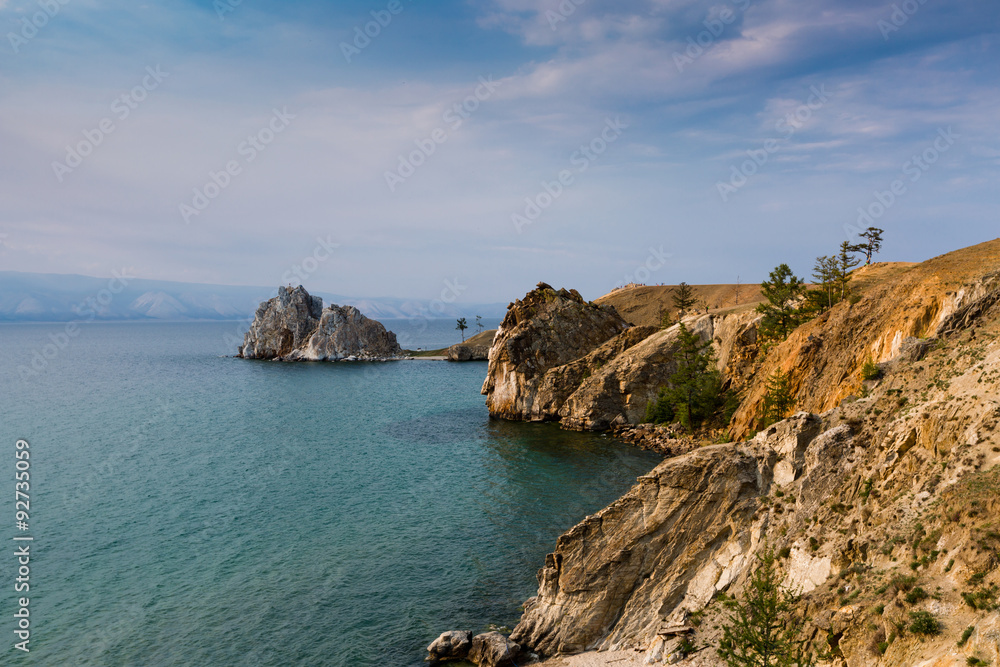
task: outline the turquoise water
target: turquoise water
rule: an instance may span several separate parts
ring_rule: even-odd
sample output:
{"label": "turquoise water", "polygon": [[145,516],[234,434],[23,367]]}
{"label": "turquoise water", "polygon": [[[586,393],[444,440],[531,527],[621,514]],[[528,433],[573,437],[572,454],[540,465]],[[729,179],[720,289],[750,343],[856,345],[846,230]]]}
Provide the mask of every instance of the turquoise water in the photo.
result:
{"label": "turquoise water", "polygon": [[[4,526],[0,589],[0,663],[24,665],[420,665],[425,645],[443,631],[516,624],[519,605],[536,590],[535,573],[560,533],[617,497],[659,459],[600,436],[563,432],[551,426],[491,421],[479,392],[487,365],[421,361],[380,364],[286,364],[230,359],[235,323],[133,324],[89,324],[61,350],[45,347],[64,325],[0,325],[0,386],[3,392],[1,468]],[[31,442],[31,654],[12,650],[14,622],[13,494],[14,442],[19,437]],[[53,357],[33,375],[26,373],[35,352]]]}

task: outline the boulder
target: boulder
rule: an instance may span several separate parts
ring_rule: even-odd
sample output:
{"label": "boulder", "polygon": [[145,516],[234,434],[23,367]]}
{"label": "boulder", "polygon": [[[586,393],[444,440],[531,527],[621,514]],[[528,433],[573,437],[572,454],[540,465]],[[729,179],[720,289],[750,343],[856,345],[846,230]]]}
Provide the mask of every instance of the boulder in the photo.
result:
{"label": "boulder", "polygon": [[238,354],[240,358],[292,361],[329,361],[352,360],[377,361],[401,358],[402,352],[393,333],[387,331],[381,323],[366,317],[354,307],[332,305],[324,310],[321,298],[309,295],[303,286],[293,288],[279,287],[278,296],[261,304]]}
{"label": "boulder", "polygon": [[473,632],[465,631],[450,631],[442,634],[427,647],[428,655],[425,661],[433,663],[443,662],[449,660],[461,660],[467,657],[472,646]]}
{"label": "boulder", "polygon": [[472,646],[467,658],[480,667],[515,667],[517,661],[521,656],[521,646],[507,638],[503,634],[494,631],[475,636],[472,641]]}

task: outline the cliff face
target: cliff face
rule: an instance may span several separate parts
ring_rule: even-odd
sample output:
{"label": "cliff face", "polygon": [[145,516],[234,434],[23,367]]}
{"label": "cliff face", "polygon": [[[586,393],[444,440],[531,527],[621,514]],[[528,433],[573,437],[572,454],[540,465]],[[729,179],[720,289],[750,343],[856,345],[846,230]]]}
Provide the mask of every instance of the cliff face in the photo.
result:
{"label": "cliff face", "polygon": [[279,287],[277,297],[261,304],[237,356],[248,359],[275,359],[291,361],[388,360],[402,357],[402,352],[393,333],[388,331],[378,322],[367,318],[352,306],[341,307],[333,305],[324,310],[321,298],[310,296],[302,286],[294,288]]}
{"label": "cliff face", "polygon": [[789,375],[797,407],[818,413],[829,410],[849,396],[861,394],[863,387],[862,368],[868,359],[877,364],[889,362],[903,354],[920,354],[919,341],[939,337],[954,329],[963,327],[1000,299],[1000,241],[994,241],[944,255],[920,264],[872,265],[856,272],[853,279],[863,296],[857,303],[843,303],[801,327],[769,354],[753,380],[747,382],[745,398],[734,418],[731,431],[739,438],[751,434],[765,394],[766,378],[779,368]]}
{"label": "cliff face", "polygon": [[[511,638],[542,656],[591,650],[637,650],[649,664],[718,665],[715,652],[726,613],[716,596],[741,592],[756,556],[765,546],[776,551],[785,585],[803,594],[798,607],[811,640],[828,655],[822,664],[838,667],[953,667],[1000,662],[1000,543],[996,522],[1000,507],[1000,248],[998,241],[913,266],[873,267],[857,276],[865,296],[855,304],[843,303],[772,350],[762,365],[740,351],[749,323],[714,329],[713,341],[732,340],[727,366],[747,381],[752,404],[760,377],[778,366],[794,375],[799,400],[822,414],[802,412],[741,443],[703,447],[663,462],[617,502],[563,534],[538,574],[539,587]],[[709,648],[683,658],[676,627],[693,628],[693,644]],[[910,628],[916,613],[928,614],[938,625],[938,634],[919,634]],[[882,377],[864,382],[858,373],[868,354],[881,365]],[[636,355],[665,331],[625,350]],[[864,284],[876,271],[890,271],[889,278]],[[933,340],[906,340],[914,335],[934,335]],[[744,420],[755,411],[745,403]]]}
{"label": "cliff face", "polygon": [[537,288],[510,306],[490,349],[488,373],[482,391],[487,397],[487,405],[491,415],[515,420],[538,421],[555,418],[553,411],[545,407],[546,397],[538,395],[538,387],[546,371],[584,356],[629,327],[613,308],[588,304],[576,291],[556,290],[541,282]]}
{"label": "cliff face", "polygon": [[[491,348],[488,376],[483,388],[491,414],[508,419],[558,420],[566,428],[581,430],[606,430],[614,423],[640,423],[648,406],[678,367],[673,357],[678,349],[679,325],[665,330],[650,326],[627,327],[612,309],[591,307],[577,297],[561,296],[553,291],[539,288],[511,306]],[[756,354],[756,315],[753,311],[726,315],[697,315],[684,319],[687,328],[715,346],[720,370],[727,374],[734,373]]]}

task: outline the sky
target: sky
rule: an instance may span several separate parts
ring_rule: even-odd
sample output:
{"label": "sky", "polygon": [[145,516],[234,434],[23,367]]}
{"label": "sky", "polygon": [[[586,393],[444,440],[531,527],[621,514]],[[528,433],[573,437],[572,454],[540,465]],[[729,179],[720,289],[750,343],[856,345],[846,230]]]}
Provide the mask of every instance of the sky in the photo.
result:
{"label": "sky", "polygon": [[0,270],[108,276],[125,269],[140,278],[237,285],[278,285],[290,273],[309,289],[363,297],[391,296],[485,303],[512,301],[541,281],[594,298],[627,281],[651,284],[759,282],[780,262],[806,277],[816,261],[871,224],[886,230],[881,261],[916,261],[995,238],[1000,188],[1000,3],[968,0],[503,0],[241,1],[0,0]]}

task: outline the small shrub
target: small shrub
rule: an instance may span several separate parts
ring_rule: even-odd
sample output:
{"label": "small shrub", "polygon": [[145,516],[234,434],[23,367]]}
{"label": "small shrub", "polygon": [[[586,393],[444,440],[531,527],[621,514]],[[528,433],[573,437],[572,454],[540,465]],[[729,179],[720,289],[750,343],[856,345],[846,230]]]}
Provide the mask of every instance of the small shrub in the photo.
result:
{"label": "small shrub", "polygon": [[862,376],[865,381],[869,381],[877,379],[881,376],[881,370],[873,361],[869,356],[862,368]]}
{"label": "small shrub", "polygon": [[897,575],[891,579],[889,585],[897,591],[908,592],[916,585],[917,578],[914,576]]}
{"label": "small shrub", "polygon": [[930,597],[922,587],[915,587],[905,595],[905,600],[910,604],[915,604]]}
{"label": "small shrub", "polygon": [[957,643],[957,646],[960,647],[964,646],[975,630],[974,626],[969,625],[963,632],[960,639]]}
{"label": "small shrub", "polygon": [[781,559],[785,559],[790,556],[791,548],[787,546],[781,549],[778,553],[778,557]]}
{"label": "small shrub", "polygon": [[910,612],[911,623],[908,629],[913,633],[919,635],[934,635],[939,634],[941,630],[941,626],[939,622],[930,612],[924,611],[918,611],[916,612]]}

